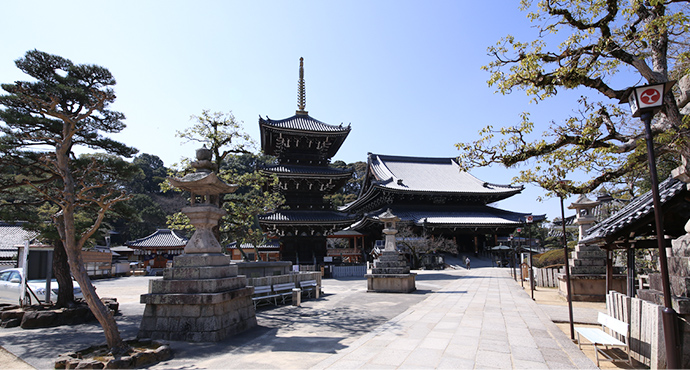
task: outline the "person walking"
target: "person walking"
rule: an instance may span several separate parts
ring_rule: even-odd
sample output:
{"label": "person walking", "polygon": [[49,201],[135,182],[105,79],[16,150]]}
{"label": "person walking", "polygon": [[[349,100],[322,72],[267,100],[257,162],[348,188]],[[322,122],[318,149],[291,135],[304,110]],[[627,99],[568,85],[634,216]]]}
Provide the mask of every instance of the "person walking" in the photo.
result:
{"label": "person walking", "polygon": [[470,270],[470,261],[469,257],[466,257],[465,262],[467,271],[468,270]]}

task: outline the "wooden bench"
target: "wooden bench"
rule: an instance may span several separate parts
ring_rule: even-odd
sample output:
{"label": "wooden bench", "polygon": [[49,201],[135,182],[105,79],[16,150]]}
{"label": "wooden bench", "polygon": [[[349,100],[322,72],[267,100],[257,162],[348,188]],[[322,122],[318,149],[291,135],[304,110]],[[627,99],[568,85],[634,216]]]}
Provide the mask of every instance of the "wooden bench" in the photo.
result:
{"label": "wooden bench", "polygon": [[316,280],[306,280],[300,282],[300,287],[304,293],[305,291],[310,299],[313,292],[314,294],[317,299],[319,295],[318,292],[319,287]]}
{"label": "wooden bench", "polygon": [[254,304],[255,310],[259,304],[259,303],[264,302],[268,302],[273,301],[273,304],[277,306],[277,299],[279,295],[273,293],[271,286],[254,286],[254,292],[252,296],[252,300]]}
{"label": "wooden bench", "polygon": [[273,291],[276,296],[280,297],[283,304],[285,304],[287,299],[288,298],[292,299],[292,291],[295,287],[295,283],[283,283],[279,284],[274,284],[273,287]]}
{"label": "wooden bench", "polygon": [[[594,328],[576,327],[578,345],[580,349],[582,344],[581,337],[587,339],[594,347],[597,367],[599,366],[600,358],[600,354],[605,358],[600,361],[623,362],[628,362],[632,367],[632,363],[628,341],[628,335],[629,325],[626,323],[600,312],[597,321],[602,325],[602,329]],[[627,354],[628,360],[613,357],[605,352],[609,347],[622,348]],[[606,332],[607,327],[610,332],[614,332],[622,336],[624,341],[619,340]]]}

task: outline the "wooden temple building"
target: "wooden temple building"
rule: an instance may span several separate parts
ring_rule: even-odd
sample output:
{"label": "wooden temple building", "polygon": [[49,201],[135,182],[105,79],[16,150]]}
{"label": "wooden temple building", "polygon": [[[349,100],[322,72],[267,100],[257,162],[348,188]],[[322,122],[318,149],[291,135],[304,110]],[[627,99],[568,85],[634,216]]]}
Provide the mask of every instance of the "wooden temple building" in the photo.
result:
{"label": "wooden temple building", "polygon": [[259,118],[262,151],[266,154],[277,157],[277,165],[261,168],[264,175],[275,175],[278,179],[277,191],[281,192],[285,198],[285,204],[274,212],[259,216],[259,223],[263,230],[279,240],[281,259],[303,264],[313,264],[322,263],[327,253],[327,236],[347,227],[357,220],[351,215],[338,211],[323,197],[333,194],[343,187],[352,176],[353,171],[334,168],[330,166],[331,159],[339,149],[350,132],[349,126],[327,124],[311,117],[306,110],[303,59],[300,58],[298,90],[298,109],[294,116],[279,120]]}
{"label": "wooden temple building", "polygon": [[[501,185],[485,182],[460,169],[455,158],[433,158],[384,155],[369,153],[367,171],[357,200],[341,208],[343,212],[360,215],[359,220],[350,227],[370,237],[364,245],[372,245],[381,235],[382,225],[377,217],[389,208],[400,220],[401,227],[410,226],[417,235],[441,236],[454,240],[460,253],[479,253],[497,244],[497,238],[514,232],[515,228],[523,226],[529,213],[519,213],[501,209],[488,205],[518,194],[523,190],[522,186]],[[534,215],[533,222],[544,221],[545,215]]]}
{"label": "wooden temple building", "polygon": [[[455,158],[424,158],[369,154],[367,172],[357,200],[337,210],[323,198],[342,188],[352,176],[353,170],[336,169],[330,166],[331,159],[337,152],[350,132],[349,126],[327,124],[311,117],[306,111],[303,60],[300,59],[298,90],[298,109],[294,116],[279,120],[259,118],[262,152],[277,158],[277,164],[261,169],[264,174],[278,177],[278,185],[274,190],[283,193],[286,203],[274,212],[259,216],[259,223],[264,232],[279,242],[281,259],[300,264],[318,264],[337,259],[347,262],[362,262],[381,238],[382,228],[377,216],[389,209],[400,218],[402,226],[409,225],[419,234],[442,236],[455,240],[460,252],[478,253],[495,245],[497,236],[506,236],[525,223],[527,213],[518,213],[500,209],[487,205],[521,193],[523,187],[487,183],[461,170]],[[543,216],[533,216],[535,222],[543,220]],[[334,243],[335,238],[347,240]]]}

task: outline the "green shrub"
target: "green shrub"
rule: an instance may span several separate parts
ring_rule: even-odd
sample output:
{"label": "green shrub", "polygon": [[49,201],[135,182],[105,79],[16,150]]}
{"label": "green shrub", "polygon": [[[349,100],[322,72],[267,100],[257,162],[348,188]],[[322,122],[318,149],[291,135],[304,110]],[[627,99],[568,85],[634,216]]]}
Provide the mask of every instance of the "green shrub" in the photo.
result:
{"label": "green shrub", "polygon": [[[565,265],[565,258],[563,249],[558,249],[554,249],[538,255],[534,255],[533,257],[534,267],[541,268],[556,265]],[[570,254],[570,248],[568,252]]]}

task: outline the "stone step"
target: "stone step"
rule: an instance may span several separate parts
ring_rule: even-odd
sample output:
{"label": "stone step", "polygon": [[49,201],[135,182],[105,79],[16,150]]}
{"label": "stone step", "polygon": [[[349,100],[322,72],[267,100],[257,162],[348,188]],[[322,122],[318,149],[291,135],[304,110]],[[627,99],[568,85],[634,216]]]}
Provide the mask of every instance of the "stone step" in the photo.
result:
{"label": "stone step", "polygon": [[605,257],[605,251],[600,248],[599,246],[593,245],[589,245],[577,244],[575,248],[576,251],[597,251],[601,252]]}
{"label": "stone step", "polygon": [[215,279],[185,280],[172,280],[158,279],[149,281],[149,292],[155,294],[173,294],[180,293],[185,294],[208,293],[215,293],[244,288],[247,286],[247,279],[243,276],[230,277]]}
{"label": "stone step", "polygon": [[574,259],[605,259],[606,257],[606,253],[602,251],[604,253],[602,253],[598,251],[576,251],[578,250],[571,252],[571,257]]}
{"label": "stone step", "polygon": [[604,274],[606,273],[606,267],[604,266],[571,266],[570,269],[571,274],[593,275]]}
{"label": "stone step", "polygon": [[216,266],[192,267],[177,267],[169,268],[164,270],[164,280],[187,280],[210,279],[224,278],[237,276],[238,270],[238,266],[233,264],[232,265]]}
{"label": "stone step", "polygon": [[410,273],[410,269],[409,267],[406,267],[402,268],[376,268],[372,269],[372,274],[377,275],[405,274],[409,274]]}
{"label": "stone step", "polygon": [[220,253],[202,253],[200,254],[185,254],[174,257],[173,262],[173,267],[197,267],[220,266],[226,266],[231,264],[231,257]]}
{"label": "stone step", "polygon": [[570,265],[571,266],[604,266],[606,265],[606,261],[601,259],[571,259],[570,261],[569,259]]}

